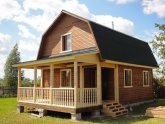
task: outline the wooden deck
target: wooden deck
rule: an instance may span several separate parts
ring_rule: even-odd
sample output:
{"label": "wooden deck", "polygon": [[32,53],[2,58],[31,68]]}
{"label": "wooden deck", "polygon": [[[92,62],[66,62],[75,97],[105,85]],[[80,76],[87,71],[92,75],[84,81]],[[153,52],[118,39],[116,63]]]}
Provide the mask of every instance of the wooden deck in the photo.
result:
{"label": "wooden deck", "polygon": [[151,107],[147,109],[145,115],[151,117],[165,118],[165,106],[160,106],[158,107]]}

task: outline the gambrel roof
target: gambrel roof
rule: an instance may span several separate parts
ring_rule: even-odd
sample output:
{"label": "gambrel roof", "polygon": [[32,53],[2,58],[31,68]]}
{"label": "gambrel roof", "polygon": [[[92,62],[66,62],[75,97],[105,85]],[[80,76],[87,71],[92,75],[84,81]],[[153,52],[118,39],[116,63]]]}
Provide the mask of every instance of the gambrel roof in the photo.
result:
{"label": "gambrel roof", "polygon": [[41,43],[39,50],[37,59],[43,59],[40,57],[42,53],[42,46],[46,36],[53,28],[57,23],[59,19],[61,19],[64,14],[66,14],[87,22],[93,34],[96,41],[97,47],[98,47],[101,59],[106,60],[110,60],[116,62],[120,62],[133,64],[147,66],[154,67],[158,67],[158,65],[154,56],[148,44],[148,43],[133,37],[120,32],[110,28],[104,26],[97,23],[81,17],[66,11],[62,10],[60,14],[43,35]]}

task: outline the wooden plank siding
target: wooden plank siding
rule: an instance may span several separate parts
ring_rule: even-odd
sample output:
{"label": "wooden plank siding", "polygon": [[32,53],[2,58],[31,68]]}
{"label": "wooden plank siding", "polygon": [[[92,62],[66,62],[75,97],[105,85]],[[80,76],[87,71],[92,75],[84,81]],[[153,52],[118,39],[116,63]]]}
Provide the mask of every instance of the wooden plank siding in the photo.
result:
{"label": "wooden plank siding", "polygon": [[[153,76],[152,78],[152,69],[146,68],[135,67],[122,65],[120,65],[118,66],[119,84],[119,99],[120,103],[125,104],[129,104],[139,102],[150,100],[154,99],[153,98],[153,94],[152,81]],[[124,69],[132,69],[132,85],[133,87],[128,88],[124,88]],[[149,73],[149,87],[143,87],[143,71],[148,71]]]}
{"label": "wooden plank siding", "polygon": [[42,53],[41,58],[45,56],[48,56],[60,53],[61,51],[61,35],[69,33],[73,34],[72,35],[72,50],[78,50],[92,47],[96,47],[96,44],[92,34],[90,31],[90,29],[87,23],[83,21],[68,15],[64,15],[61,22],[60,20],[57,25],[54,28],[47,36],[45,44],[43,44]]}
{"label": "wooden plank siding", "polygon": [[[73,87],[74,86],[73,81],[74,83],[74,72],[73,67],[69,67],[71,68],[63,68],[59,69],[59,68],[54,69],[54,85],[53,83],[54,88],[59,88],[60,86],[60,70],[63,69],[71,69],[71,86]],[[50,87],[50,69],[44,69],[43,72],[43,81],[44,87]],[[80,87],[80,75],[79,77],[80,73],[80,69],[78,66],[78,87]]]}

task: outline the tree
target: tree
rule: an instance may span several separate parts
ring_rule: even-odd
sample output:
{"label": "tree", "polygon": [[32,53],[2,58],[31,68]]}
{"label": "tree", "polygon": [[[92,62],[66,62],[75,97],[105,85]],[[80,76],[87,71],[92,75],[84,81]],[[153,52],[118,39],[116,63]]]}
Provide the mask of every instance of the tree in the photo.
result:
{"label": "tree", "polygon": [[165,83],[165,24],[155,24],[155,27],[159,29],[160,33],[159,31],[159,34],[155,35],[155,39],[150,42],[153,48],[154,52],[158,56],[160,60],[159,65],[159,69],[157,69],[157,72],[162,79],[163,79],[162,82],[164,85]]}
{"label": "tree", "polygon": [[3,85],[9,87],[16,87],[17,85],[18,77],[17,79],[18,69],[11,66],[14,64],[18,64],[16,63],[20,62],[20,52],[18,50],[18,44],[15,44],[15,45],[11,51],[10,52],[7,58],[4,69],[4,74],[5,72],[4,78]]}
{"label": "tree", "polygon": [[21,83],[21,87],[31,87],[32,85],[32,80],[29,78],[24,77]]}

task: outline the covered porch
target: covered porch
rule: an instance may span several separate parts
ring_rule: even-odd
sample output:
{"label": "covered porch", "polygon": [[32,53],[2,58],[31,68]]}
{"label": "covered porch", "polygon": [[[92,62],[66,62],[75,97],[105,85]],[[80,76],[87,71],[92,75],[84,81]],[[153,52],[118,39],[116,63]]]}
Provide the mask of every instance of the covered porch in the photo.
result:
{"label": "covered porch", "polygon": [[[116,69],[116,66],[113,64],[102,62],[101,63],[96,52],[91,54],[75,56],[68,56],[35,61],[27,62],[15,65],[15,67],[18,67],[18,104],[21,106],[25,106],[37,108],[43,108],[43,109],[56,111],[65,112],[73,114],[80,113],[87,110],[100,110],[102,106],[102,83],[101,76],[102,78],[101,69],[103,67],[107,67]],[[34,76],[33,87],[21,87],[21,70],[25,68],[34,70]],[[37,70],[41,70],[41,79],[40,86],[37,86]],[[66,79],[62,75],[64,69],[67,70],[71,70],[70,73],[70,77]],[[45,85],[44,72],[49,73],[48,78],[49,76],[49,85]],[[62,70],[59,72],[61,76],[57,76],[57,70]],[[68,87],[66,83],[70,79],[70,84]],[[91,75],[87,74],[90,69]],[[117,71],[114,72],[115,76],[117,76]],[[63,74],[66,75],[67,71]],[[65,79],[63,82],[63,78]],[[114,93],[117,94],[117,92]],[[116,87],[116,82],[115,84]],[[115,99],[116,101],[116,96]],[[116,81],[116,77],[115,80]]]}

